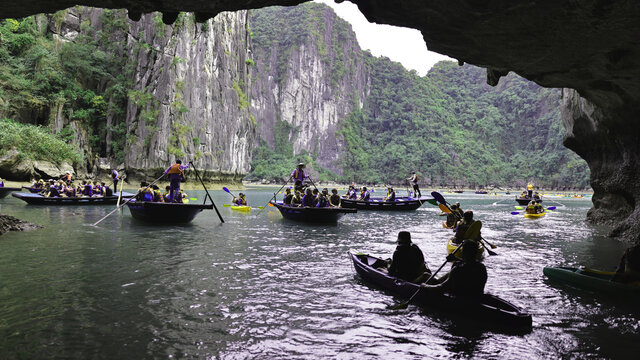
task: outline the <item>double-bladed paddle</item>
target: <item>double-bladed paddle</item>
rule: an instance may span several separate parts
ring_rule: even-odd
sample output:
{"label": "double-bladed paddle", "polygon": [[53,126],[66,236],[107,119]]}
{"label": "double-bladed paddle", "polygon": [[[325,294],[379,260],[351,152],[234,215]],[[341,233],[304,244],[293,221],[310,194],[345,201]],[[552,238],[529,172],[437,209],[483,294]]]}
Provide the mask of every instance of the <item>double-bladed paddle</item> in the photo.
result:
{"label": "double-bladed paddle", "polygon": [[[546,210],[552,211],[556,209],[556,206],[553,206],[546,208]],[[518,215],[522,213],[522,212],[513,211],[512,213],[511,211],[511,215]],[[522,207],[516,207],[516,209],[522,209]]]}

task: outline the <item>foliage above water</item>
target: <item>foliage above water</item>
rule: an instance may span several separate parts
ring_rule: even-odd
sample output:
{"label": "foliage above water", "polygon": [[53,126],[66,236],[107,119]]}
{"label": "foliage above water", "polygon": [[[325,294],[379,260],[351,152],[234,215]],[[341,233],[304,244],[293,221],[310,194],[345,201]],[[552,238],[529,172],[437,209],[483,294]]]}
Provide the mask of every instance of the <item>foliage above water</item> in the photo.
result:
{"label": "foliage above water", "polygon": [[21,124],[8,119],[0,119],[0,156],[6,154],[9,150],[14,149],[18,151],[19,155],[30,159],[48,161],[59,164],[65,161],[71,163],[78,164],[82,162],[83,158],[75,147],[67,143],[57,136],[52,134],[47,128],[37,126]]}

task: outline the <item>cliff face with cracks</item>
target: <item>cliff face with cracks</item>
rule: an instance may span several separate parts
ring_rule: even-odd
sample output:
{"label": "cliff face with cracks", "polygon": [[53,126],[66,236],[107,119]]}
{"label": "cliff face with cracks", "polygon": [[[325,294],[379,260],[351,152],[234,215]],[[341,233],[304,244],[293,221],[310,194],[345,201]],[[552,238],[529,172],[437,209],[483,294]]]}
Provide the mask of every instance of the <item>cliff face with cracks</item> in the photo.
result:
{"label": "cliff face with cracks", "polygon": [[[635,104],[640,103],[640,47],[636,34],[640,31],[640,9],[635,2],[595,0],[563,1],[550,0],[536,1],[522,1],[498,0],[489,2],[473,0],[430,1],[410,0],[389,1],[374,0],[349,0],[356,4],[369,21],[416,28],[421,31],[429,49],[469,63],[487,68],[487,82],[495,85],[501,76],[512,71],[543,86],[575,89],[565,93],[564,121],[569,127],[566,145],[586,159],[591,169],[595,205],[588,217],[595,222],[611,222],[620,224],[612,234],[635,239],[640,232],[637,219],[640,209],[636,207],[637,186],[636,182],[638,130],[637,121],[640,111]],[[293,5],[303,1],[271,0],[208,1],[200,0],[170,0],[157,3],[135,0],[85,1],[85,5],[129,8],[134,19],[141,12],[164,11],[164,21],[173,22],[178,10],[197,11],[197,19],[204,19],[220,11],[253,8],[271,5]],[[6,2],[0,5],[0,13],[7,17],[17,17],[42,12],[49,12],[73,5],[75,1],[24,0],[20,2]]]}

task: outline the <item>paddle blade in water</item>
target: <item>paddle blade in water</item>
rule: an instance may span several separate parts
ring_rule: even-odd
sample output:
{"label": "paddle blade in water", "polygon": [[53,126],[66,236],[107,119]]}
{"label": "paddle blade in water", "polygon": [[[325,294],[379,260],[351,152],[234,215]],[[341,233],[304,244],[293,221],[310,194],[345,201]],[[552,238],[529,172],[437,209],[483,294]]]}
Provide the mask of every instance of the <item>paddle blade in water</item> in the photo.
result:
{"label": "paddle blade in water", "polygon": [[511,215],[518,215],[521,213],[519,212],[511,212]]}
{"label": "paddle blade in water", "polygon": [[431,192],[431,194],[436,201],[442,204],[446,203],[446,202],[443,196],[439,193],[435,191]]}
{"label": "paddle blade in water", "polygon": [[555,210],[556,208],[556,206],[550,206],[552,207],[548,207],[547,210]]}

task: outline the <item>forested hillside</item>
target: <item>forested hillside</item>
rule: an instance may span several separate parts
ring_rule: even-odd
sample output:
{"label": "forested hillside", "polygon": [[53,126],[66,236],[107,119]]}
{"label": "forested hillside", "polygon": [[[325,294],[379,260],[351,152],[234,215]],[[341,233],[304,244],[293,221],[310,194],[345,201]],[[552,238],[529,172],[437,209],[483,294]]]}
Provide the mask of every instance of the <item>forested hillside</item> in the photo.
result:
{"label": "forested hillside", "polygon": [[[351,99],[351,111],[340,119],[337,136],[342,143],[336,174],[325,171],[318,175],[323,179],[362,183],[401,183],[415,169],[427,184],[480,187],[519,185],[531,180],[539,185],[558,187],[587,187],[589,177],[586,163],[562,145],[564,131],[560,117],[560,89],[546,89],[512,74],[501,79],[497,87],[487,86],[485,69],[467,65],[460,67],[456,62],[441,62],[435,65],[426,76],[421,77],[384,57],[375,57],[363,50],[362,57],[368,82],[365,95],[343,94]],[[264,41],[276,48],[269,55],[297,50],[293,41],[282,47],[280,39],[327,39],[334,29],[325,29],[325,34],[309,24],[309,16],[326,17],[326,8],[309,4],[304,16],[296,17],[288,16],[288,8],[273,8],[253,11],[251,24],[256,45]],[[252,178],[278,179],[283,176],[282,171],[303,155],[312,161],[314,157],[294,150],[285,144],[296,137],[295,129],[288,129],[274,146],[267,146],[268,140],[253,155]],[[287,24],[278,27],[278,32],[274,32],[272,25],[279,18],[288,18]],[[274,60],[283,67],[287,66],[286,62]],[[270,34],[277,34],[278,39],[269,39]],[[256,56],[256,63],[267,60]]]}

